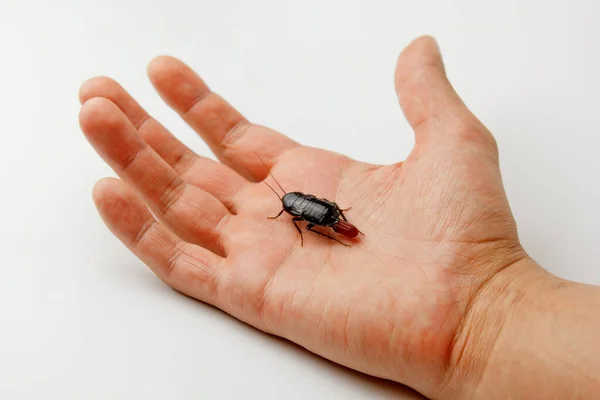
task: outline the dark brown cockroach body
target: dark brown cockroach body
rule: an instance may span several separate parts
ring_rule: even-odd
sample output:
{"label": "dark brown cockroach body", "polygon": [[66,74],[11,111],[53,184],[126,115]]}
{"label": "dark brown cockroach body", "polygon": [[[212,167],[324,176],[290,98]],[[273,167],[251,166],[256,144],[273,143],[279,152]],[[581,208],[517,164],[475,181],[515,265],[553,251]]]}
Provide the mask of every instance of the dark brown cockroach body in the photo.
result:
{"label": "dark brown cockroach body", "polygon": [[282,203],[282,209],[275,217],[268,217],[268,219],[275,219],[282,215],[284,211],[292,216],[292,222],[300,234],[301,238],[301,245],[303,245],[303,234],[297,222],[304,221],[308,222],[307,230],[336,241],[346,246],[350,246],[331,236],[313,229],[316,226],[330,227],[336,232],[350,238],[356,237],[361,232],[349,222],[343,213],[351,208],[342,209],[334,202],[311,195],[298,192],[286,192],[281,186],[270,172],[269,173],[278,186],[284,193],[282,198],[271,186],[264,182],[280,199]]}

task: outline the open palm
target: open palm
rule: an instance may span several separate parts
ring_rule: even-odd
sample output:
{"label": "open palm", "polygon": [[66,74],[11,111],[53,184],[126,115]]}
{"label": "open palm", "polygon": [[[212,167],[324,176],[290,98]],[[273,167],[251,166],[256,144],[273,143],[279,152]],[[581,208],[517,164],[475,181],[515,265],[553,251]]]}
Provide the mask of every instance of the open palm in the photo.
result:
{"label": "open palm", "polygon": [[[171,57],[159,57],[149,65],[149,76],[162,97],[204,138],[221,163],[194,154],[151,117],[115,82],[107,78],[95,78],[82,85],[80,122],[89,142],[123,180],[104,179],[95,186],[94,197],[100,213],[111,230],[166,283],[185,294],[211,304],[264,331],[287,338],[327,358],[360,371],[405,383],[424,393],[435,393],[434,387],[450,383],[453,368],[467,361],[461,360],[468,351],[467,318],[477,293],[496,273],[524,257],[501,182],[494,139],[461,102],[447,80],[436,43],[425,36],[412,43],[401,55],[396,73],[396,87],[404,113],[416,132],[416,146],[406,161],[384,166],[362,163],[334,153],[303,146],[278,133],[250,123],[207,86],[189,67]],[[275,220],[266,219],[281,211],[281,202],[263,182],[278,188],[268,173],[268,168],[287,191],[300,191],[337,202],[342,208],[351,207],[345,216],[365,234],[353,239],[335,236],[352,246],[348,247],[303,229],[304,246],[287,213]],[[330,228],[320,228],[321,232],[336,235]]]}

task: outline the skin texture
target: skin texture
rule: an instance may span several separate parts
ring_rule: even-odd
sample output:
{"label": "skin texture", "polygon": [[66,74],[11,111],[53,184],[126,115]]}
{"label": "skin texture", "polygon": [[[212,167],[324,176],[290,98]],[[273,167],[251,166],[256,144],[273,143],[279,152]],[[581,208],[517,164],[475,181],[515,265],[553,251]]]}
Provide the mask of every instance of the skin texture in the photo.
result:
{"label": "skin texture", "polygon": [[[94,187],[93,198],[107,227],[166,283],[182,293],[215,306],[258,329],[285,338],[335,362],[360,371],[406,384],[432,398],[452,398],[473,393],[485,377],[490,356],[505,322],[514,319],[507,311],[523,300],[519,291],[498,301],[493,293],[501,293],[508,276],[538,277],[545,274],[533,264],[519,243],[516,227],[502,186],[495,139],[460,100],[446,77],[439,49],[432,37],[420,37],[410,44],[400,56],[394,78],[401,108],[415,132],[416,145],[407,159],[391,165],[371,165],[338,154],[304,146],[267,128],[249,122],[203,82],[189,67],[172,57],[158,57],[149,64],[148,76],[160,95],[206,141],[220,162],[194,154],[140,107],[120,85],[107,77],[96,77],[81,85],[80,128],[99,155],[116,171],[120,179],[103,179]],[[257,153],[284,187],[336,201],[343,208],[352,207],[345,216],[365,234],[354,239],[342,238],[351,248],[306,231],[302,248],[299,235],[286,213],[275,221],[266,219],[278,213],[282,205],[262,180],[274,185]]]}

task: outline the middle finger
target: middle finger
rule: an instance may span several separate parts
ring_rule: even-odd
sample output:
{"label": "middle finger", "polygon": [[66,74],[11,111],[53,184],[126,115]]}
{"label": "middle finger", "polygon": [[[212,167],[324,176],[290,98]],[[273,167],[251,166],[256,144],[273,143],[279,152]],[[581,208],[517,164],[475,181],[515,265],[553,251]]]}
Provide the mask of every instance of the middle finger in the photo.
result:
{"label": "middle finger", "polygon": [[82,104],[93,97],[104,97],[116,105],[136,128],[143,140],[151,146],[154,151],[188,182],[210,193],[218,199],[233,213],[238,211],[234,200],[235,196],[248,182],[241,176],[226,165],[198,155],[175,137],[169,130],[148,114],[138,102],[117,82],[107,77],[95,77],[85,82],[81,87],[79,97]]}
{"label": "middle finger", "polygon": [[203,246],[220,255],[225,255],[220,232],[227,223],[231,215],[227,209],[218,199],[201,189],[189,184],[148,146],[138,134],[132,124],[112,102],[103,98],[93,98],[83,104],[80,113],[80,124],[87,138],[99,154],[123,180],[139,192],[159,219],[163,221],[179,236],[185,241]]}

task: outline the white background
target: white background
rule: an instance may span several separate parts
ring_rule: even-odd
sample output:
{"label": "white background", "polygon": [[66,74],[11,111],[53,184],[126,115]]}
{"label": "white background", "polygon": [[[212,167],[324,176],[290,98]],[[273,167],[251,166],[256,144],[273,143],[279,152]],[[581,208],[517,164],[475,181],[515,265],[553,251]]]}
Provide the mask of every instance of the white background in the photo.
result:
{"label": "white background", "polygon": [[396,56],[416,35],[434,34],[440,42],[450,78],[466,102],[497,136],[504,179],[525,247],[543,266],[562,277],[600,284],[599,224],[600,184],[596,159],[600,145],[599,74],[600,3],[596,0],[534,1],[511,0],[493,1],[269,1],[143,0],[44,1],[0,0],[0,251],[0,398],[91,399],[213,399],[220,398],[371,399],[400,395],[394,387],[335,366],[292,345],[264,335],[211,308],[184,297],[165,287],[104,228],[93,207],[90,191],[96,179],[112,174],[88,145],[78,127],[78,85],[90,76],[101,74],[114,77],[142,101],[143,105],[201,154],[208,155],[207,147],[157,98],[145,76],[145,64],[160,53],[181,57],[250,119],[282,131],[305,144],[327,148],[371,162],[388,163],[405,158],[413,143],[412,133],[401,115],[392,85]]}

